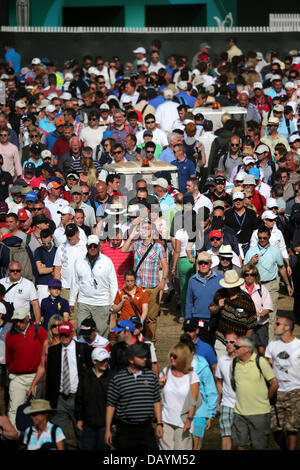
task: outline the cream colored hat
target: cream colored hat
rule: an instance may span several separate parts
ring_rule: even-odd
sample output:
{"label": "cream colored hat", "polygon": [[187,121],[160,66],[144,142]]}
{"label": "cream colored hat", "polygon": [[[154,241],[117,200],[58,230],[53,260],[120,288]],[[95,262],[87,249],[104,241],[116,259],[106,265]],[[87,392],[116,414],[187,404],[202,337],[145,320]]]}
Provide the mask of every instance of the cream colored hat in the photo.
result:
{"label": "cream colored hat", "polygon": [[30,406],[26,407],[24,410],[24,414],[31,414],[35,413],[51,411],[55,411],[55,410],[51,408],[50,402],[48,400],[40,399],[36,399],[31,401]]}
{"label": "cream colored hat", "polygon": [[225,272],[224,279],[221,279],[220,281],[220,285],[225,288],[232,288],[241,286],[244,282],[244,279],[240,278],[235,270],[229,270]]}

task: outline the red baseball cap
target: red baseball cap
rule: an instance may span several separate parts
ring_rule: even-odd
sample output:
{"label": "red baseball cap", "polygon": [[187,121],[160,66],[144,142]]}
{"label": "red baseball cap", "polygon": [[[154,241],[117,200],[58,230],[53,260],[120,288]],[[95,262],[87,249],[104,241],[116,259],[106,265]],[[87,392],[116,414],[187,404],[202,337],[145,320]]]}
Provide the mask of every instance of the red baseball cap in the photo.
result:
{"label": "red baseball cap", "polygon": [[25,209],[19,209],[18,214],[18,219],[22,221],[28,220],[31,216],[30,212]]}
{"label": "red baseball cap", "polygon": [[66,334],[64,335],[71,336],[73,333],[74,329],[73,325],[69,322],[63,322],[58,326],[58,330],[59,334]]}
{"label": "red baseball cap", "polygon": [[222,233],[218,230],[212,230],[209,234],[209,239],[214,238],[212,237],[222,238]]}

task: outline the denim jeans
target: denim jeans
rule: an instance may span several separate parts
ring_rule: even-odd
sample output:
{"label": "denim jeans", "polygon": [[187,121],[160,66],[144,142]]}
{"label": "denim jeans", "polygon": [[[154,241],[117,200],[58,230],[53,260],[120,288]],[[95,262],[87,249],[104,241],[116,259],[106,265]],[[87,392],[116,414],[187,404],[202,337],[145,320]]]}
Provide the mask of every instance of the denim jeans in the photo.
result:
{"label": "denim jeans", "polygon": [[90,426],[84,425],[83,427],[82,440],[82,450],[110,450],[109,447],[105,445],[104,440],[105,431],[105,427],[97,426]]}

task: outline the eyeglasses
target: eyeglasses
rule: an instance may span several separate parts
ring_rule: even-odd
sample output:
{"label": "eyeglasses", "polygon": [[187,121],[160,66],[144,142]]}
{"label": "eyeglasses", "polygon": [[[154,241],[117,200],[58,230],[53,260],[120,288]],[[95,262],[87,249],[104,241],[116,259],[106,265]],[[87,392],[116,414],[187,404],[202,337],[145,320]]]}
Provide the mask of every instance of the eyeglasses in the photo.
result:
{"label": "eyeglasses", "polygon": [[146,124],[155,123],[155,120],[150,120],[152,121],[147,121],[145,122]]}
{"label": "eyeglasses", "polygon": [[210,263],[208,261],[204,261],[202,260],[197,263],[200,265],[204,265],[202,264],[207,265]]}
{"label": "eyeglasses", "polygon": [[234,347],[235,349],[239,349],[246,346],[242,345],[236,345],[235,343]]}
{"label": "eyeglasses", "polygon": [[7,134],[2,134],[4,133],[0,134],[0,137],[7,137],[9,135]]}
{"label": "eyeglasses", "polygon": [[238,144],[231,143],[231,146],[233,147],[237,147],[240,145]]}
{"label": "eyeglasses", "polygon": [[258,237],[259,240],[268,240],[268,237]]}
{"label": "eyeglasses", "polygon": [[170,354],[170,358],[172,358],[176,360],[177,359],[177,355],[175,354]]}
{"label": "eyeglasses", "polygon": [[219,237],[213,237],[209,240],[214,241],[219,241],[222,239]]}
{"label": "eyeglasses", "polygon": [[236,198],[235,200],[234,198],[234,202],[238,202],[239,201],[240,202],[244,200],[240,198]]}
{"label": "eyeglasses", "polygon": [[225,340],[225,344],[235,344],[236,342],[236,340]]}
{"label": "eyeglasses", "polygon": [[10,272],[13,273],[20,273],[21,271],[21,269],[10,269]]}
{"label": "eyeglasses", "polygon": [[38,207],[40,208],[34,208],[31,210],[35,211],[39,211],[43,210],[43,207]]}
{"label": "eyeglasses", "polygon": [[253,273],[246,273],[245,272],[244,277],[255,277],[255,274]]}
{"label": "eyeglasses", "polygon": [[120,154],[124,151],[121,150],[119,151],[115,151],[114,150],[113,155]]}
{"label": "eyeglasses", "polygon": [[146,153],[149,153],[154,154],[155,151],[153,150],[146,150]]}
{"label": "eyeglasses", "polygon": [[53,329],[58,328],[60,324],[53,324],[51,327],[51,329]]}

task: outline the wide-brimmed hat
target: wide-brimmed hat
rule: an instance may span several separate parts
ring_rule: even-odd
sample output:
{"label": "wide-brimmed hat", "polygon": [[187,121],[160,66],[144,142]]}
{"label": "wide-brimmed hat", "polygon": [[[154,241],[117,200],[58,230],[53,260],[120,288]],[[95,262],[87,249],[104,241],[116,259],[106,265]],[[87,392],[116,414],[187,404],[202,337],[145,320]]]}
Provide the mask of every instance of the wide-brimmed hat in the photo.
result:
{"label": "wide-brimmed hat", "polygon": [[232,247],[229,245],[221,245],[220,249],[219,250],[219,256],[227,258],[232,258],[233,256]]}
{"label": "wide-brimmed hat", "polygon": [[224,279],[222,279],[219,281],[221,286],[225,288],[232,288],[241,286],[244,282],[244,279],[239,277],[236,271],[234,270],[229,270],[225,272]]}
{"label": "wide-brimmed hat", "polygon": [[32,414],[42,412],[51,412],[56,411],[52,408],[51,407],[50,403],[48,400],[40,399],[36,399],[31,401],[30,406],[27,407],[23,410],[24,414]]}
{"label": "wide-brimmed hat", "polygon": [[110,204],[110,206],[109,207],[105,209],[105,213],[111,215],[118,215],[122,214],[126,212],[126,210],[123,206],[123,205],[119,203],[114,203],[116,204]]}

